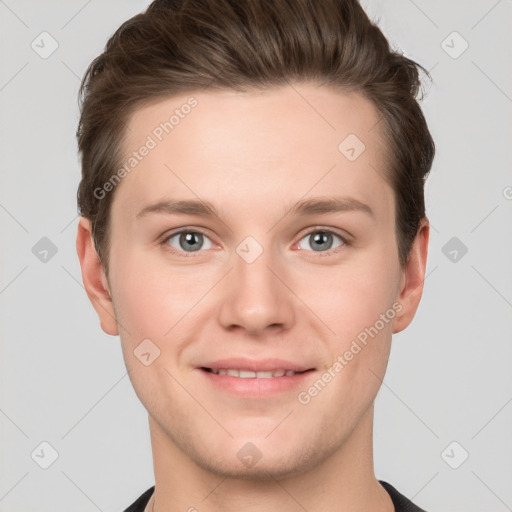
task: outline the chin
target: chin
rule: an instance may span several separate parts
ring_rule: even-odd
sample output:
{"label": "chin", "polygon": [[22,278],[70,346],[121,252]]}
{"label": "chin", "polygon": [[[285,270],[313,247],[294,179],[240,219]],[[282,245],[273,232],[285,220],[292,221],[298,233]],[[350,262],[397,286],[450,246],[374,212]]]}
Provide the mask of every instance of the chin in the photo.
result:
{"label": "chin", "polygon": [[227,444],[213,443],[208,447],[194,446],[189,445],[185,448],[191,459],[200,467],[207,471],[220,477],[244,480],[265,481],[291,478],[304,473],[314,468],[329,456],[329,447],[324,446],[304,445],[304,438],[300,445],[289,443],[275,443],[265,439],[256,439],[252,441],[245,437],[241,438],[230,439]]}
{"label": "chin", "polygon": [[202,458],[195,462],[208,472],[223,478],[227,478],[251,481],[274,481],[293,477],[301,474],[308,470],[302,461],[293,461],[289,460],[285,463],[273,460],[261,460],[251,467],[248,467],[237,460],[206,460]]}

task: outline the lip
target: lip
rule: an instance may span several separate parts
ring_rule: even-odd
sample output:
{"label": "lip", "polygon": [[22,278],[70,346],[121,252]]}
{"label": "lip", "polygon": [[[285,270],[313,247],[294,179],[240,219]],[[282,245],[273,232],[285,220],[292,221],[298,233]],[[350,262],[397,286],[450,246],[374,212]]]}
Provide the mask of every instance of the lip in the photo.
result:
{"label": "lip", "polygon": [[204,363],[199,368],[208,368],[216,370],[223,369],[237,369],[257,372],[258,371],[262,371],[291,370],[297,372],[303,372],[309,370],[313,370],[314,368],[304,366],[287,360],[272,358],[261,360],[255,360],[241,357],[239,358],[235,358],[223,359]]}
{"label": "lip", "polygon": [[[304,381],[316,370],[293,362],[280,359],[253,360],[245,358],[231,358],[209,362],[197,368],[207,383],[216,389],[227,393],[245,398],[257,399],[266,398],[289,391],[304,385]],[[217,374],[207,371],[206,368],[217,370],[222,369],[237,369],[257,372],[258,371],[292,370],[296,372],[304,372],[289,376],[265,378],[254,377],[250,378],[243,378]]]}

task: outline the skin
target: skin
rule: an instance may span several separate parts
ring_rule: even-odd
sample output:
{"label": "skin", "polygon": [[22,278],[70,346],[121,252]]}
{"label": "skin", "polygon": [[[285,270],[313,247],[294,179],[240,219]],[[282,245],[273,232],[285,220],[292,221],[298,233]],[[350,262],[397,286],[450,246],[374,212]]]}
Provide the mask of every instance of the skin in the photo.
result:
{"label": "skin", "polygon": [[[392,336],[407,327],[414,317],[423,291],[429,232],[428,219],[423,219],[404,269],[399,264],[396,239],[394,193],[385,178],[385,147],[375,106],[358,93],[344,93],[311,83],[299,83],[262,92],[202,91],[193,94],[199,104],[117,186],[112,206],[110,268],[108,281],[92,242],[90,220],[80,219],[76,244],[85,287],[106,334],[120,335],[124,359],[135,391],[148,412],[155,476],[154,511],[261,511],[368,511],[393,511],[391,500],[374,475],[372,450],[373,404],[386,369]],[[316,369],[305,376],[300,387],[262,398],[242,398],[214,388],[197,366],[201,363],[237,355],[257,359],[279,357]],[[316,382],[350,346],[357,335],[373,324],[397,302],[400,310],[308,404],[300,404],[296,395]],[[136,110],[130,121],[125,147],[127,155],[141,146],[155,127],[192,95],[188,94],[168,98]],[[350,197],[370,206],[373,215],[357,210],[295,216],[285,212],[300,199]],[[164,198],[210,201],[218,211],[221,219],[192,215],[157,213],[135,217],[144,207]],[[349,161],[337,148],[346,135],[355,133],[367,148],[355,161]],[[147,337],[160,349],[160,356],[146,367],[134,354],[136,347]],[[249,264],[235,250],[247,236],[253,236],[264,252]],[[194,251],[174,233],[179,228],[205,232],[200,251]],[[262,458],[250,468],[242,464],[236,453],[249,441],[258,448]],[[322,248],[314,243],[315,230],[333,233]]]}

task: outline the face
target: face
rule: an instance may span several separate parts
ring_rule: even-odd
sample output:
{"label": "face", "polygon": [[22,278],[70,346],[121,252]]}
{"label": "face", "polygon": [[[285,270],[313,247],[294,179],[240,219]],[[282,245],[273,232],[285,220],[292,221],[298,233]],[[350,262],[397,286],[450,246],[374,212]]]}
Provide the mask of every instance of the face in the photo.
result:
{"label": "face", "polygon": [[[201,467],[222,475],[290,475],[307,470],[341,449],[371,408],[386,368],[392,333],[403,329],[415,314],[426,253],[426,237],[412,253],[410,273],[399,265],[396,236],[394,194],[385,178],[385,149],[375,107],[361,95],[343,93],[307,83],[260,92],[200,92],[169,98],[136,111],[130,120],[125,146],[127,159],[138,151],[137,162],[116,187],[111,213],[110,280],[99,279],[110,291],[113,303],[94,300],[104,331],[120,335],[124,358],[134,389],[150,416],[152,429]],[[162,127],[176,108],[179,112],[171,129]]]}

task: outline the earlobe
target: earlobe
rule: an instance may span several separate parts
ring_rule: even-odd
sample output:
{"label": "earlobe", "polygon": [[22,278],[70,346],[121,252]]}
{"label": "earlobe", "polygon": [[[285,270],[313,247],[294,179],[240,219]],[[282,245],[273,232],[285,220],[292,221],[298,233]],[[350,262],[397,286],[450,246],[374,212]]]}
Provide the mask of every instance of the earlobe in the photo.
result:
{"label": "earlobe", "polygon": [[411,322],[417,310],[422,295],[425,276],[429,237],[430,229],[428,219],[424,218],[421,222],[418,231],[411,248],[408,261],[403,271],[400,286],[398,301],[402,307],[399,314],[395,318],[393,329],[393,333],[397,333],[405,329]]}
{"label": "earlobe", "polygon": [[77,252],[80,263],[83,283],[87,294],[91,302],[99,317],[102,330],[106,333],[114,336],[119,334],[117,323],[108,284],[103,267],[96,250],[91,233],[91,221],[81,216],[78,226],[76,245]]}

